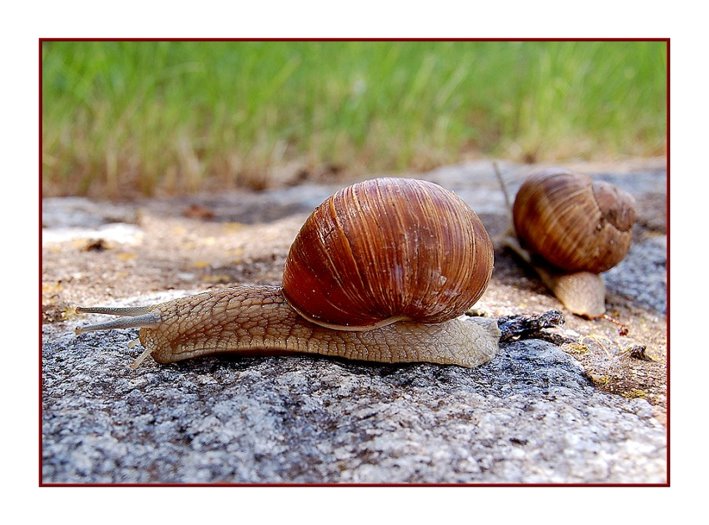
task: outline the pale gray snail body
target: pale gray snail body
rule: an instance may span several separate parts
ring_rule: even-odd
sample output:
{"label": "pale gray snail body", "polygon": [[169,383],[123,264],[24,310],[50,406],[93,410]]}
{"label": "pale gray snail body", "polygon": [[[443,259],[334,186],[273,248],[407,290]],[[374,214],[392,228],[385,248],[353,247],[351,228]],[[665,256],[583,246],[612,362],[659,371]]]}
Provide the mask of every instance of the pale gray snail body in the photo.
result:
{"label": "pale gray snail body", "polygon": [[77,308],[78,312],[120,315],[121,319],[77,329],[77,333],[106,329],[140,327],[139,340],[146,349],[135,365],[149,355],[162,364],[204,355],[222,353],[258,354],[311,353],[360,360],[392,363],[427,362],[474,367],[490,360],[497,351],[500,333],[495,320],[460,317],[483,295],[493,269],[493,246],[478,216],[457,196],[435,184],[419,180],[388,178],[370,180],[344,188],[323,202],[304,223],[286,259],[282,286],[240,285],[140,308]]}
{"label": "pale gray snail body", "polygon": [[591,319],[605,314],[605,285],[600,274],[618,264],[627,255],[632,239],[632,227],[636,218],[635,202],[631,195],[606,182],[595,181],[590,177],[559,168],[549,168],[530,175],[524,182],[516,195],[512,211],[515,236],[509,235],[505,241],[523,260],[532,266],[546,285],[569,310],[578,315]]}

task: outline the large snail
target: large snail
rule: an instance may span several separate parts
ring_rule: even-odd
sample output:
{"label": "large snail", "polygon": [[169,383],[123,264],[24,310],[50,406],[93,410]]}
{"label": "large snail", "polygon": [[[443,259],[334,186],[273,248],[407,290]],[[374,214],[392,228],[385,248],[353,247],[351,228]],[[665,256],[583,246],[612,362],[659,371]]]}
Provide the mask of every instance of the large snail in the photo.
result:
{"label": "large snail", "polygon": [[631,195],[606,182],[595,181],[590,177],[559,168],[550,168],[530,175],[523,183],[518,191],[512,208],[513,224],[516,237],[508,236],[506,242],[520,257],[533,267],[545,284],[568,309],[577,315],[592,318],[605,314],[605,286],[600,274],[618,264],[628,252],[632,238],[632,227],[636,219],[635,202]]}
{"label": "large snail", "polygon": [[490,279],[493,266],[493,248],[489,236],[476,214],[456,195],[435,184],[419,180],[387,178],[361,182],[338,191],[318,207],[306,221],[295,240],[286,259],[282,286],[242,285],[139,308],[77,308],[78,312],[110,314],[127,317],[105,323],[77,328],[77,333],[95,330],[140,327],[139,338],[145,350],[132,366],[136,367],[148,354],[161,364],[203,355],[227,352],[253,353],[312,353],[377,362],[427,362],[474,367],[490,360],[497,350],[500,333],[495,320],[460,317],[481,297]]}

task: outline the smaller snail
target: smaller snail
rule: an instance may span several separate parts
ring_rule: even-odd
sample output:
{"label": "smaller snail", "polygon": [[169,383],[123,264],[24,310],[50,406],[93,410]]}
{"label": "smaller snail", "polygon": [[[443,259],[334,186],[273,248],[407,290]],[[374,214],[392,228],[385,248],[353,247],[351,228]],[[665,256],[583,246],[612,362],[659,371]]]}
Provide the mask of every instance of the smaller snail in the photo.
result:
{"label": "smaller snail", "polygon": [[497,350],[500,332],[494,319],[460,318],[483,294],[492,275],[493,251],[491,240],[477,215],[455,194],[431,182],[390,178],[370,180],[344,188],[323,202],[308,218],[292,244],[285,264],[282,287],[245,284],[139,308],[76,308],[80,312],[118,315],[126,318],[76,329],[78,333],[95,330],[140,327],[139,338],[146,350],[133,366],[149,355],[162,364],[207,354],[228,353],[254,354],[311,353],[361,360],[395,363],[426,362],[474,367],[490,360]]}
{"label": "smaller snail", "polygon": [[550,168],[530,175],[519,189],[512,207],[512,217],[515,236],[509,234],[504,242],[536,271],[544,283],[569,310],[578,315],[590,318],[599,317],[605,313],[605,286],[600,274],[615,266],[627,255],[632,239],[632,227],[636,218],[635,201],[631,195],[606,182],[595,181],[590,177],[559,168]]}

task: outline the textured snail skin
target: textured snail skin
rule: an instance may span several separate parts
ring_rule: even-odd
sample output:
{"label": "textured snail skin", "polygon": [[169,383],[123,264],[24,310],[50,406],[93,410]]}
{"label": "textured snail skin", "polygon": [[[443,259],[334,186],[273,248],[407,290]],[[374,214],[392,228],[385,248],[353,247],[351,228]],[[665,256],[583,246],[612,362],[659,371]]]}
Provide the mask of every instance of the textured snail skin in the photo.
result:
{"label": "textured snail skin", "polygon": [[514,229],[523,247],[540,256],[551,265],[568,272],[585,271],[595,273],[601,273],[618,264],[628,252],[632,238],[632,228],[636,215],[633,197],[610,184],[603,182],[595,182],[589,177],[557,168],[539,171],[527,178],[518,191],[513,208]]}
{"label": "textured snail skin", "polygon": [[412,320],[424,323],[443,322],[463,314],[481,297],[491,277],[494,253],[492,243],[482,223],[470,207],[453,193],[433,183],[416,179],[384,178],[365,181],[344,188],[329,198],[314,211],[302,227],[289,252],[283,274],[284,295],[292,307],[312,322],[344,330],[369,329],[402,320]]}
{"label": "textured snail skin", "polygon": [[229,353],[246,355],[303,353],[339,357],[348,359],[389,363],[425,362],[474,367],[489,361],[497,351],[500,333],[495,320],[460,318],[437,324],[401,322],[368,331],[338,331],[318,326],[303,319],[291,309],[283,297],[281,288],[276,286],[241,285],[219,291],[195,295],[155,305],[150,312],[159,316],[160,322],[153,326],[141,328],[139,338],[147,352],[159,363],[169,363],[210,354]]}

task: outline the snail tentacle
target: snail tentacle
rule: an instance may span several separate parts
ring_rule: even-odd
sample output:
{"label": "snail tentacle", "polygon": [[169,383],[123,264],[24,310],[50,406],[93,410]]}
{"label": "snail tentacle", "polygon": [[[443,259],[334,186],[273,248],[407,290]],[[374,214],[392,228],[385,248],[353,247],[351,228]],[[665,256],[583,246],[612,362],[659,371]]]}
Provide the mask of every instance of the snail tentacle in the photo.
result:
{"label": "snail tentacle", "polygon": [[[151,312],[143,315],[139,315],[131,317],[126,317],[96,324],[78,327],[74,330],[77,335],[83,333],[93,331],[99,331],[115,329],[155,327],[159,325],[161,318],[158,312]],[[96,313],[103,313],[110,314],[110,312],[96,312],[96,310],[104,310],[104,308],[89,309],[81,308],[77,308],[77,312],[89,312],[90,310]],[[112,314],[115,315],[128,315],[126,314]]]}
{"label": "snail tentacle", "polygon": [[152,307],[146,307],[76,307],[75,309],[77,313],[90,313],[133,317],[150,313]]}

